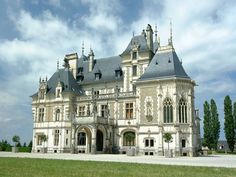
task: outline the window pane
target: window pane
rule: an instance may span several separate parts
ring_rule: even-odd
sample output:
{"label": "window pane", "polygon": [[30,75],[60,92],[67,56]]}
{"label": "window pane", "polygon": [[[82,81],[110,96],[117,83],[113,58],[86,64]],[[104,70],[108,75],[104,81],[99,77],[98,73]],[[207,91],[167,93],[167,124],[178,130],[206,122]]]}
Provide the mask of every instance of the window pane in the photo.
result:
{"label": "window pane", "polygon": [[150,141],[150,147],[154,147],[154,140],[152,138]]}
{"label": "window pane", "polygon": [[145,147],[149,147],[149,139],[146,139],[145,142]]}

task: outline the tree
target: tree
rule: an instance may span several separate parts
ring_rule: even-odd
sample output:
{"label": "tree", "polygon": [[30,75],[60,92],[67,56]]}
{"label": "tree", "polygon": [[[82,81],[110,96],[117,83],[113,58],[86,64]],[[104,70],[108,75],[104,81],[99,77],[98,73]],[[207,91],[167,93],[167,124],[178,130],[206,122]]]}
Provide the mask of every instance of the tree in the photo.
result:
{"label": "tree", "polygon": [[212,130],[211,126],[212,124],[211,116],[210,107],[209,103],[206,101],[205,100],[204,107],[204,118],[203,125],[204,123],[203,128],[204,132],[203,141],[203,145],[209,147],[207,148],[212,148],[213,144],[213,138],[212,133],[211,129]]}
{"label": "tree", "polygon": [[225,118],[224,127],[225,135],[230,151],[233,152],[234,150],[235,139],[234,122],[234,118],[232,112],[232,102],[229,96],[226,96],[224,100],[224,120]]}
{"label": "tree", "polygon": [[212,98],[211,100],[211,124],[212,122],[211,128],[212,136],[213,140],[212,138],[213,142],[212,140],[212,146],[215,150],[217,149],[217,145],[220,134],[220,126],[219,115],[218,113],[216,104],[214,100]]}
{"label": "tree", "polygon": [[234,102],[234,108],[233,113],[234,121],[234,125],[235,139],[235,144],[236,142],[236,102]]}
{"label": "tree", "polygon": [[47,137],[44,133],[42,136],[41,134],[41,139],[44,144],[43,146],[45,149],[45,142],[47,141]]}
{"label": "tree", "polygon": [[14,135],[12,139],[12,140],[14,143],[15,148],[19,142],[20,144],[20,137],[16,135]]}
{"label": "tree", "polygon": [[32,148],[32,140],[31,140],[28,145],[28,147]]}
{"label": "tree", "polygon": [[168,143],[168,151],[169,149],[169,143],[172,142],[172,137],[171,133],[165,133],[163,136],[165,142]]}

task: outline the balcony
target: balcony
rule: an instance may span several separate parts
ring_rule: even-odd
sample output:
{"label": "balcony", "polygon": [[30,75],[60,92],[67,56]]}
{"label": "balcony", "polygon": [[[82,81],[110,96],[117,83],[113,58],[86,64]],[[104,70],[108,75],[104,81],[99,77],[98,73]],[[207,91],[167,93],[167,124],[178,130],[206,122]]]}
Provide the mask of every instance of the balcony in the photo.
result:
{"label": "balcony", "polygon": [[108,125],[109,124],[113,124],[113,119],[104,117],[98,117],[100,116],[95,117],[91,116],[82,116],[84,117],[79,116],[81,117],[76,117],[74,123],[77,124],[85,125],[94,124],[101,124],[105,125],[104,124]]}

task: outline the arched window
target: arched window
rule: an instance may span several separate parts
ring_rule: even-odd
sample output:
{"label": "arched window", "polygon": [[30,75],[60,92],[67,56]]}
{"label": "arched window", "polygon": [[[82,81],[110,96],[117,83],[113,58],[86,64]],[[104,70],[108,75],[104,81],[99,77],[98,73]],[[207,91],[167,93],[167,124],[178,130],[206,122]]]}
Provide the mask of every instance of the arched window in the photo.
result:
{"label": "arched window", "polygon": [[77,136],[77,145],[82,146],[86,145],[86,134],[83,132],[79,132]]}
{"label": "arched window", "polygon": [[183,98],[181,98],[179,102],[179,123],[187,123],[187,104]]}
{"label": "arched window", "polygon": [[60,109],[57,109],[56,112],[55,117],[55,121],[59,121],[60,119]]}
{"label": "arched window", "polygon": [[166,98],[164,101],[163,110],[164,110],[163,113],[164,115],[163,114],[164,119],[164,123],[173,123],[173,109],[172,102],[170,98]]}
{"label": "arched window", "polygon": [[130,131],[129,132],[125,132],[123,136],[123,146],[135,146],[135,133]]}

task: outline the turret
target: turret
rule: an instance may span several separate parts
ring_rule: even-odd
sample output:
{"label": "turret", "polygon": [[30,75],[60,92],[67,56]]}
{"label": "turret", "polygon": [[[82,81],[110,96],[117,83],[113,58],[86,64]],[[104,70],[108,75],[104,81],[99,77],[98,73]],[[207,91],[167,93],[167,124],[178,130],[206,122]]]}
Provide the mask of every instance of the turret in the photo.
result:
{"label": "turret", "polygon": [[152,28],[150,24],[148,24],[146,30],[147,40],[147,44],[150,50],[153,51],[153,32]]}
{"label": "turret", "polygon": [[90,52],[88,58],[89,56],[89,72],[92,72],[94,65],[94,54],[92,49],[90,49]]}

